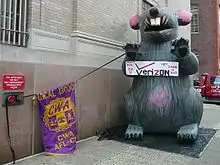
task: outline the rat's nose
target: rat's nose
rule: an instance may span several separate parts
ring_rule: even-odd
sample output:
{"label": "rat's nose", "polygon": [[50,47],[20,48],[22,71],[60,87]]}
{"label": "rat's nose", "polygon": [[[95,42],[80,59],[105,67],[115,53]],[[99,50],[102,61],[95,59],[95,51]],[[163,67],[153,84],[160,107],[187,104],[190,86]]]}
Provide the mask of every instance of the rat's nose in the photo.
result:
{"label": "rat's nose", "polygon": [[159,14],[159,12],[158,8],[154,7],[152,7],[149,12],[150,14],[150,16],[155,17],[157,17]]}

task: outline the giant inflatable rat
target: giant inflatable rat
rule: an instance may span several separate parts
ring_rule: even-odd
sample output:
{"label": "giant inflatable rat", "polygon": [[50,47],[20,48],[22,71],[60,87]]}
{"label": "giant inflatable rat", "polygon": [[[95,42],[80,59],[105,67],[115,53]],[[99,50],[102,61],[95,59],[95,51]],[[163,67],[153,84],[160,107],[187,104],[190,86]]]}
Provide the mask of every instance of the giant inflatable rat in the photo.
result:
{"label": "giant inflatable rat", "polygon": [[126,44],[125,48],[126,54],[122,66],[123,73],[130,77],[126,72],[126,61],[160,61],[179,62],[179,76],[151,76],[133,75],[133,81],[131,89],[126,94],[124,99],[125,107],[129,120],[129,124],[125,133],[126,138],[143,139],[143,133],[151,132],[156,133],[177,133],[177,140],[189,140],[194,142],[198,136],[198,131],[203,112],[203,102],[200,93],[195,90],[190,80],[190,75],[195,74],[198,70],[199,63],[197,58],[190,50],[187,40],[183,38],[177,39],[178,35],[178,27],[190,24],[192,15],[191,13],[184,10],[177,11],[174,15],[170,15],[162,9],[158,7],[149,8],[144,15],[134,15],[130,20],[130,27],[135,30],[140,30],[141,38],[140,44]]}

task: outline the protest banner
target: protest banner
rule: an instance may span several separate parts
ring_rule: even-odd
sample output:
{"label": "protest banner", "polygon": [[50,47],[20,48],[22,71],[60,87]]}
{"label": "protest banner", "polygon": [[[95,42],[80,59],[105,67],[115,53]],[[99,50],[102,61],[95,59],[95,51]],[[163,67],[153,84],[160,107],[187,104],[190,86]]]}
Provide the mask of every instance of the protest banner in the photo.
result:
{"label": "protest banner", "polygon": [[42,131],[44,148],[46,154],[51,155],[60,155],[73,154],[76,149],[76,137],[77,133],[76,118],[76,110],[75,87],[75,83],[71,81],[71,83],[58,87],[52,90],[46,91],[38,94],[37,97],[38,104]]}

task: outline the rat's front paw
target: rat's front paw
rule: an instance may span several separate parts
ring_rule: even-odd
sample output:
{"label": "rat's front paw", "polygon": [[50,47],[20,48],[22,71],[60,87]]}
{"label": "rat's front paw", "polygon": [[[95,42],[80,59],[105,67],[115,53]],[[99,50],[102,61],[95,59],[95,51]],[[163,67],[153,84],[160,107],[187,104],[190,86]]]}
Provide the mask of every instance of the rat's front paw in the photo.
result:
{"label": "rat's front paw", "polygon": [[137,54],[138,50],[140,46],[139,44],[128,43],[122,48],[124,48],[127,56],[132,60],[134,60]]}
{"label": "rat's front paw", "polygon": [[180,58],[182,58],[186,57],[189,53],[189,41],[187,39],[181,38],[177,40],[174,40],[171,44],[172,46],[171,53],[175,55]]}

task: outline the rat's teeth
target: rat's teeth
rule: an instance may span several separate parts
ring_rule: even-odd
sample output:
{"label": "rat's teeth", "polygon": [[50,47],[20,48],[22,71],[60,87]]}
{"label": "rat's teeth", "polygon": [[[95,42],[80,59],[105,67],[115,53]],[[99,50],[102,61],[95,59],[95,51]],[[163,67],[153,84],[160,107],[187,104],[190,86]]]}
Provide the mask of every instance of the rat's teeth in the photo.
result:
{"label": "rat's teeth", "polygon": [[166,20],[168,20],[166,16],[163,16],[162,24],[165,25],[166,24]]}
{"label": "rat's teeth", "polygon": [[164,25],[167,25],[168,22],[168,18],[166,18]]}
{"label": "rat's teeth", "polygon": [[152,19],[150,19],[151,25],[152,26],[160,26],[161,18],[159,16],[158,18]]}
{"label": "rat's teeth", "polygon": [[155,19],[150,19],[151,25],[152,26],[154,26],[156,24]]}
{"label": "rat's teeth", "polygon": [[156,26],[160,26],[161,18],[159,17],[155,19]]}
{"label": "rat's teeth", "polygon": [[147,18],[146,17],[145,22],[146,26],[149,26],[150,24]]}

